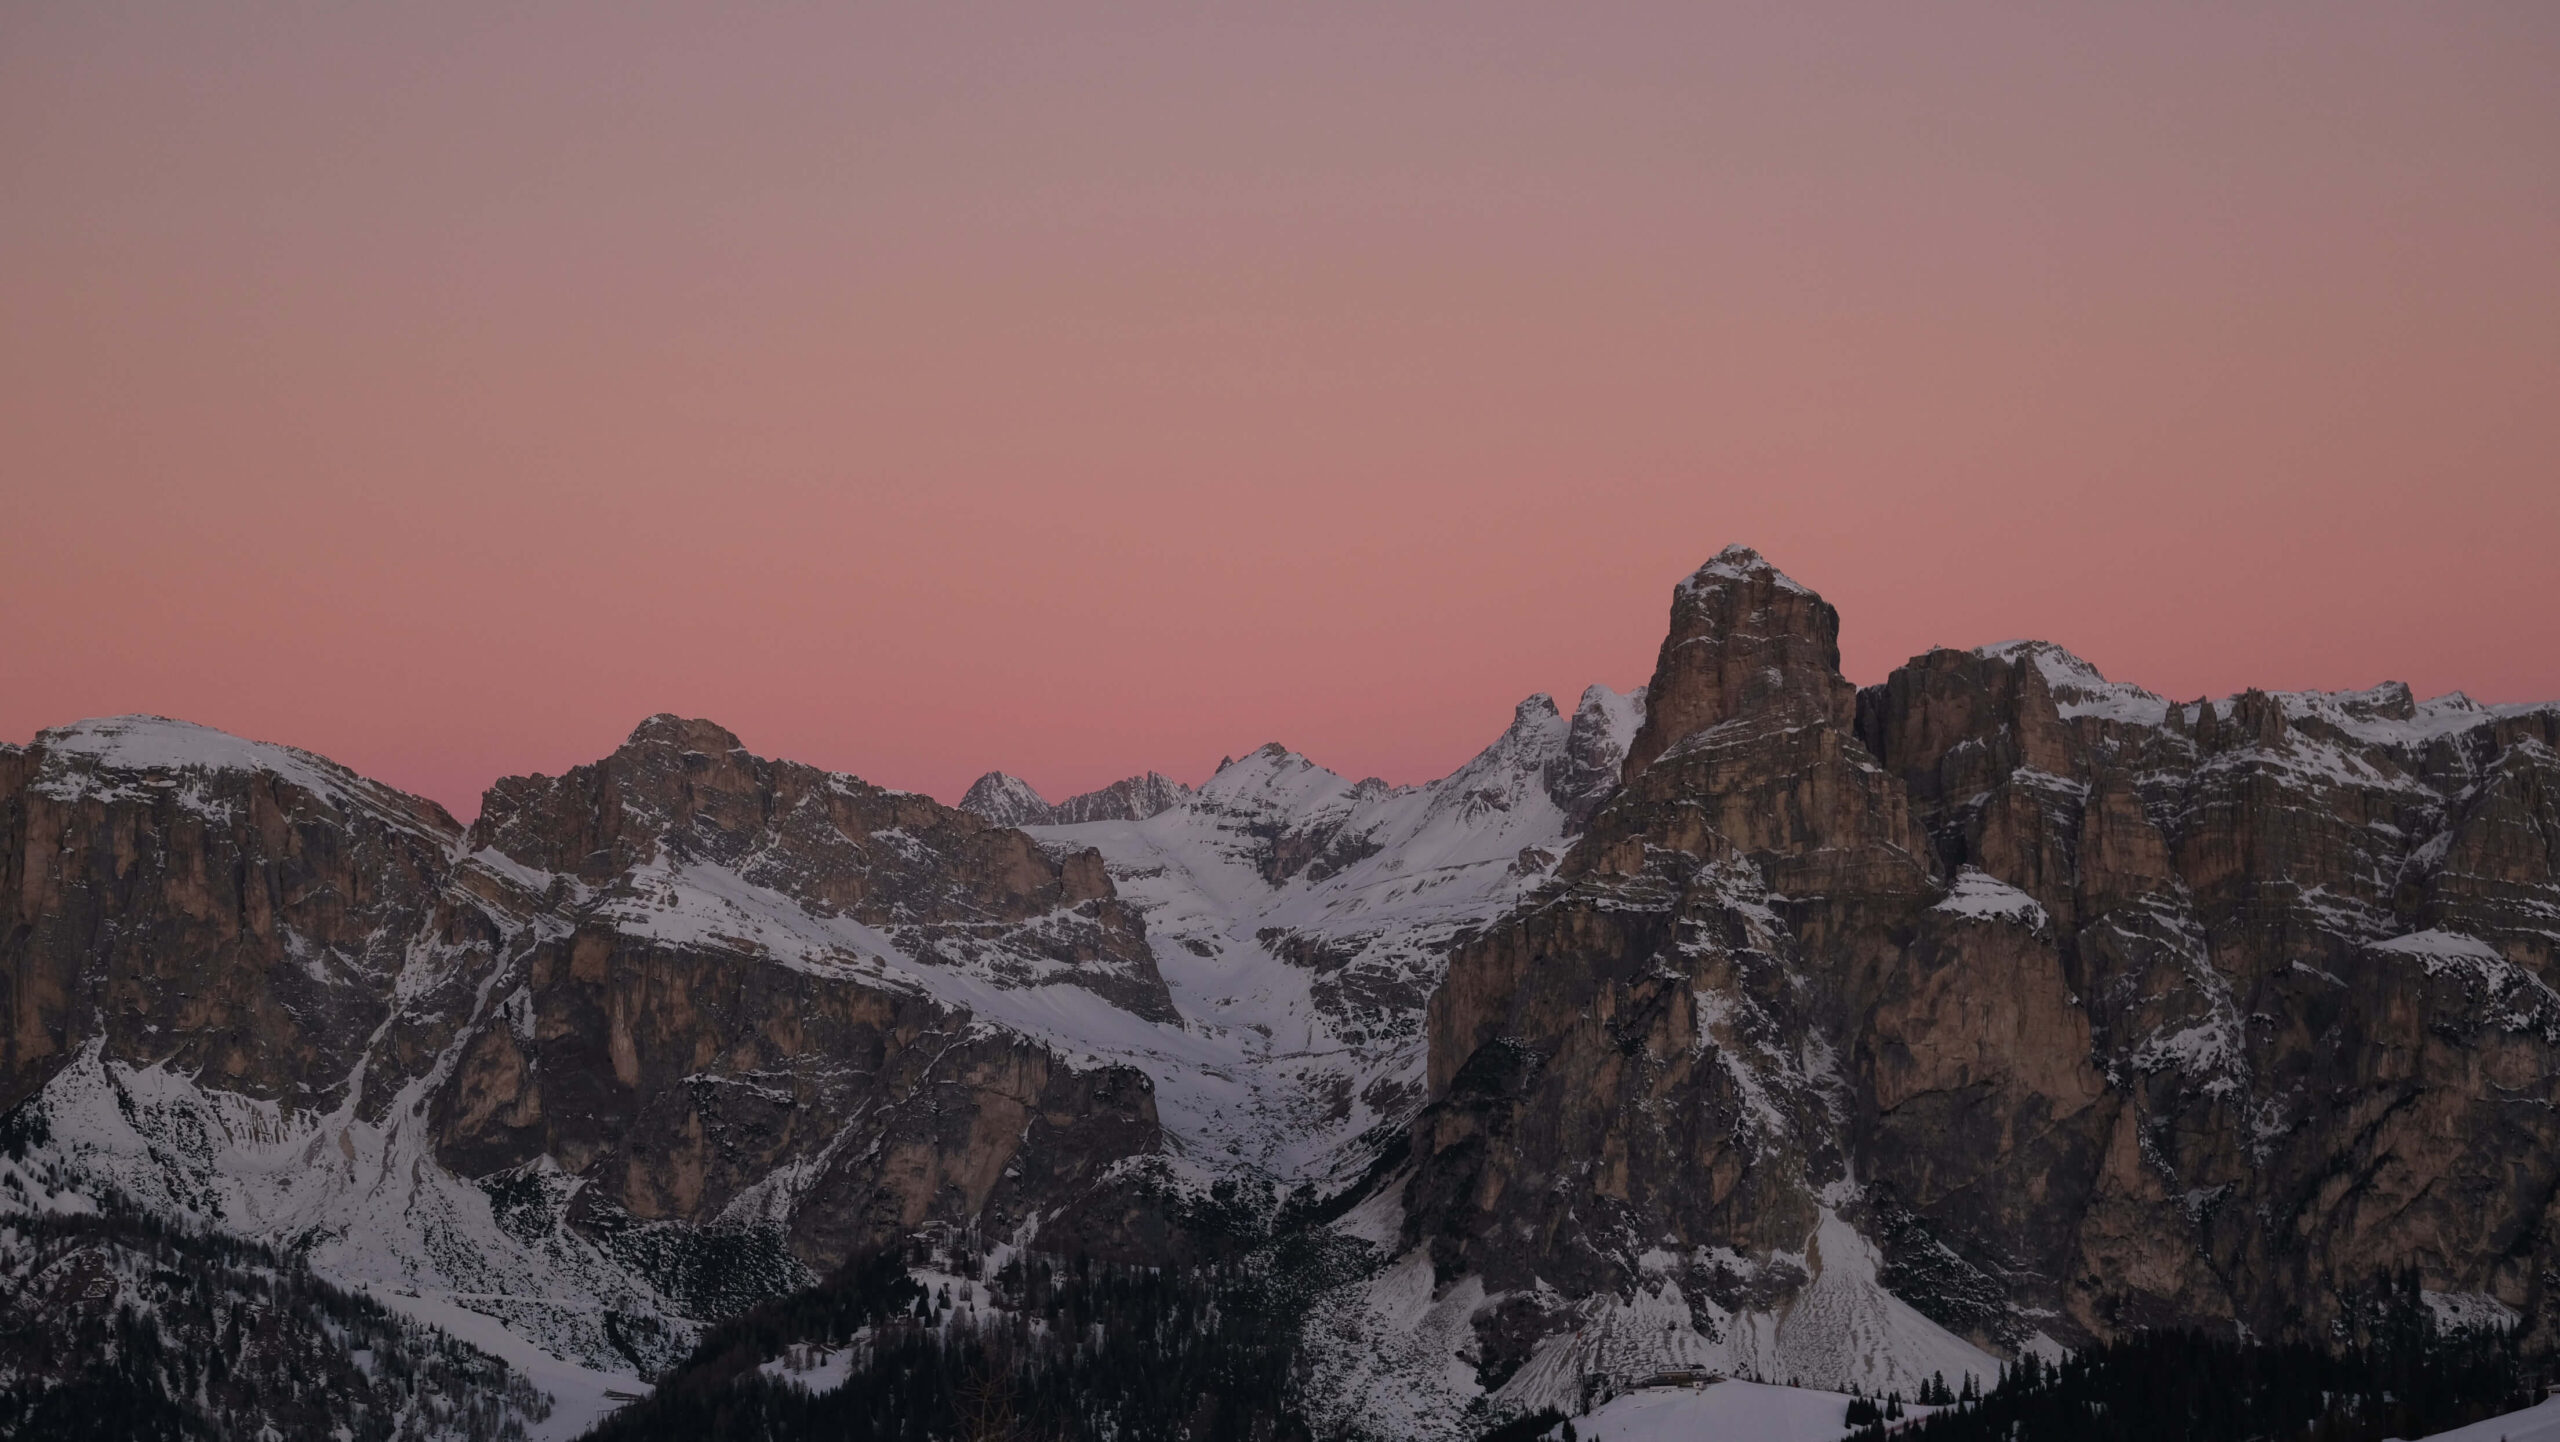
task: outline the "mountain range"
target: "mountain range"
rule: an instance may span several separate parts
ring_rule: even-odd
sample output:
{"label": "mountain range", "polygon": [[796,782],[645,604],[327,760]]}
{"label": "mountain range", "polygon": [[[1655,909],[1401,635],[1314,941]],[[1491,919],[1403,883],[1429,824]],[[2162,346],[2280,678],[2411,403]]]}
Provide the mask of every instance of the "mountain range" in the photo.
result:
{"label": "mountain range", "polygon": [[[1333,1261],[1303,1299],[1289,1402],[1316,1436],[1454,1438],[1668,1368],[1885,1392],[2170,1327],[2276,1339],[2337,1336],[2374,1297],[2411,1284],[2445,1326],[2506,1328],[2546,1352],[2560,1318],[2560,704],[2493,706],[2401,687],[2163,699],[2044,641],[1926,652],[1867,688],[1841,676],[1834,608],[1747,548],[1729,547],[1676,585],[1655,672],[1639,691],[1528,698],[1472,761],[1418,787],[1347,778],[1274,743],[1189,786],[1151,773],[1057,803],[995,771],[954,806],[749,751],[715,723],[655,715],[594,764],[496,783],[472,824],[314,755],[157,717],[82,721],[0,753],[0,1314],[30,1336],[45,1316],[175,1316],[169,1245],[239,1247],[187,1275],[305,1277],[312,1319],[367,1305],[367,1357],[445,1358],[435,1328],[512,1374],[484,1406],[423,1406],[420,1389],[345,1389],[330,1422],[355,1437],[571,1435],[678,1364],[722,1321],[888,1254],[969,1297],[1010,1260],[1215,1270],[1283,1228],[1322,1237]],[[122,1343],[114,1382],[235,1427],[265,1403],[212,1392],[191,1365]],[[91,1384],[71,1353],[0,1347],[0,1425]],[[205,1344],[354,1352],[346,1323],[305,1320],[242,1344],[209,1307]]]}

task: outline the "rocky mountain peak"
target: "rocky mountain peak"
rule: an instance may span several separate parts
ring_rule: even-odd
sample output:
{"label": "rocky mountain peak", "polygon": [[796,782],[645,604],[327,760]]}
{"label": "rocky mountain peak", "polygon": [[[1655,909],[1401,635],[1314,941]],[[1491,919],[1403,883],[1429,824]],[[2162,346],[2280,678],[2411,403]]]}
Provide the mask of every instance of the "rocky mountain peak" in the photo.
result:
{"label": "rocky mountain peak", "polygon": [[1699,732],[1734,720],[1780,716],[1850,726],[1855,714],[1855,689],[1839,672],[1839,613],[1811,590],[1786,576],[1752,549],[1738,545],[1727,547],[1675,587],[1669,626],[1648,688],[1645,721],[1627,752],[1624,774],[1630,778],[1674,745]]}
{"label": "rocky mountain peak", "polygon": [[529,866],[578,875],[593,884],[656,857],[668,844],[701,843],[718,852],[720,837],[740,837],[761,830],[770,818],[774,767],[749,753],[734,734],[710,721],[661,714],[643,720],[613,754],[560,776],[503,777],[487,791],[470,837],[473,848],[492,847]]}
{"label": "rocky mountain peak", "polygon": [[1076,824],[1107,820],[1142,820],[1178,806],[1193,794],[1190,787],[1151,770],[1141,775],[1125,778],[1100,789],[1067,798],[1050,809],[1053,824]]}
{"label": "rocky mountain peak", "polygon": [[1052,807],[1029,782],[1001,771],[989,771],[971,783],[957,807],[998,825],[1013,826],[1045,824],[1051,820]]}
{"label": "rocky mountain peak", "polygon": [[678,754],[695,753],[718,755],[745,750],[740,738],[725,728],[705,719],[680,717],[672,713],[657,713],[643,720],[631,732],[620,751],[671,750]]}
{"label": "rocky mountain peak", "polygon": [[1617,785],[1628,748],[1644,717],[1644,688],[1622,694],[1596,683],[1585,689],[1569,722],[1562,752],[1548,763],[1546,777],[1547,792],[1565,814],[1571,831],[1579,831]]}
{"label": "rocky mountain peak", "polygon": [[1514,729],[1562,719],[1561,710],[1551,695],[1541,692],[1532,694],[1516,704],[1512,725]]}
{"label": "rocky mountain peak", "polygon": [[1098,821],[1143,820],[1179,805],[1193,796],[1192,788],[1153,771],[1122,779],[1107,786],[1073,796],[1052,805],[1027,781],[1000,771],[990,771],[975,781],[959,802],[959,808],[1002,826],[1075,825]]}

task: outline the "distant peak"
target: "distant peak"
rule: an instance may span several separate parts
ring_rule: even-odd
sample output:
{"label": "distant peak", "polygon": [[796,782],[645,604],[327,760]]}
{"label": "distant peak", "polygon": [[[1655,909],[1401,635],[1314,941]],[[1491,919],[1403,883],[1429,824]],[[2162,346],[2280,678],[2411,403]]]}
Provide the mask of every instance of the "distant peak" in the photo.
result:
{"label": "distant peak", "polygon": [[1515,707],[1513,722],[1514,727],[1560,719],[1562,714],[1553,697],[1546,692],[1534,693],[1520,701]]}
{"label": "distant peak", "polygon": [[657,713],[639,722],[624,743],[626,747],[656,744],[672,745],[681,750],[717,753],[743,749],[743,743],[734,733],[706,719],[680,717],[672,713]]}
{"label": "distant peak", "polygon": [[975,781],[959,801],[958,809],[969,812],[998,825],[1013,826],[1044,823],[1051,818],[1052,808],[1030,783],[1002,771],[989,771]]}

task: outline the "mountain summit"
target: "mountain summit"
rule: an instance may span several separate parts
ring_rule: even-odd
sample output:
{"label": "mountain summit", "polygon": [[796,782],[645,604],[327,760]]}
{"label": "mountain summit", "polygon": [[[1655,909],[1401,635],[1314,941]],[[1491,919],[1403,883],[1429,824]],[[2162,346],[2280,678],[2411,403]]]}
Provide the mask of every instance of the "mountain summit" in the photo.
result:
{"label": "mountain summit", "polygon": [[[1445,1439],[1669,1368],[1897,1391],[2162,1325],[2323,1339],[2409,1288],[2440,1318],[2560,1336],[2560,1129],[2546,1095],[2560,1068],[2560,708],[2417,699],[2403,686],[2170,701],[2040,640],[1926,652],[1865,689],[1840,676],[1834,608],[1750,549],[1731,546],[1674,586],[1657,666],[1640,691],[1528,697],[1464,767],[1418,787],[1349,778],[1274,744],[1189,787],[1152,772],[1059,803],[992,771],[956,807],[749,751],[712,722],[654,715],[593,764],[494,784],[472,826],[313,755],[149,716],[79,723],[0,750],[0,1201],[0,1267],[81,1325],[240,1291],[269,1255],[298,1271],[294,1332],[328,1376],[366,1374],[351,1346],[512,1398],[485,1415],[570,1431],[683,1356],[750,1305],[885,1266],[929,1294],[899,1327],[1024,1316],[1031,1275],[1226,1285],[1290,1256],[1285,1405],[1322,1434]],[[327,1406],[268,1386],[220,1393],[224,1425],[311,1429]],[[130,1232],[56,1243],[53,1218],[105,1212]],[[216,1405],[178,1368],[148,1386],[173,1408]],[[70,1354],[0,1358],[40,1393]],[[512,1361],[449,1352],[417,1323],[464,1331]],[[347,1322],[324,1281],[391,1307]],[[150,1228],[194,1237],[155,1273]]]}

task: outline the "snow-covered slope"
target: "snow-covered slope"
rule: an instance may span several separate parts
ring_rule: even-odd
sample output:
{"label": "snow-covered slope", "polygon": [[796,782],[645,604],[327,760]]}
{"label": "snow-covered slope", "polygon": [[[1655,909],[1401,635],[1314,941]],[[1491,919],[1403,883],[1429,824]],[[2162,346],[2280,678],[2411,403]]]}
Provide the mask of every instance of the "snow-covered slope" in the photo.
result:
{"label": "snow-covered slope", "polygon": [[[1699,1388],[1663,1387],[1635,1391],[1614,1399],[1575,1419],[1576,1436],[1584,1442],[1836,1442],[1853,1434],[1846,1421],[1851,1394],[1728,1379]],[[1912,1415],[1923,1415],[1935,1409],[1919,1408]],[[1561,1425],[1550,1436],[1562,1438]]]}
{"label": "snow-covered slope", "polygon": [[[1141,910],[1163,980],[1114,955],[1110,916],[1079,904],[992,914],[970,898],[1017,872],[991,833],[921,819],[932,803],[798,768],[736,812],[705,765],[752,762],[714,729],[653,719],[593,778],[505,783],[469,834],[437,810],[313,756],[157,718],[120,718],[46,733],[29,780],[67,832],[137,814],[184,814],[207,859],[181,869],[291,873],[260,848],[354,832],[398,838],[418,891],[350,934],[340,911],[286,912],[269,925],[278,957],[326,982],[349,1018],[308,1055],[333,1070],[314,1077],[278,1058],[273,1076],[202,1065],[151,1029],[89,1034],[17,1114],[40,1134],[0,1159],[0,1209],[81,1213],[117,1197],[179,1224],[214,1228],[293,1250],[325,1276],[536,1358],[570,1419],[674,1355],[692,1337],[699,1301],[668,1288],[660,1241],[568,1223],[590,1181],[548,1155],[480,1177],[450,1163],[452,1116],[508,1071],[466,1073],[502,1037],[531,1059],[552,1029],[536,979],[573,939],[655,957],[714,956],[868,994],[912,997],[968,1022],[959,1039],[1018,1037],[1070,1068],[1145,1072],[1175,1180],[1239,1175],[1288,1185],[1356,1168],[1361,1134],[1408,1117],[1419,1099],[1419,1013],[1449,940],[1506,908],[1550,866],[1571,825],[1551,791],[1622,752],[1633,708],[1596,687],[1579,730],[1535,697],[1488,750],[1442,782],[1403,788],[1347,781],[1273,747],[1233,763],[1198,793],[1150,777],[1096,794],[1096,804],[1152,813],[1044,831],[1046,849],[1066,859],[1100,845],[1123,898]],[[718,1222],[743,1237],[776,1234],[826,1181],[822,1152],[739,1191]],[[728,1089],[780,1096],[813,1083],[768,1069]],[[796,1280],[788,1256],[761,1242],[774,1286]],[[171,998],[232,985],[218,969]]]}
{"label": "snow-covered slope", "polygon": [[1422,1012],[1450,944],[1507,910],[1549,873],[1574,827],[1558,797],[1573,758],[1622,756],[1641,705],[1598,685],[1587,692],[1578,729],[1542,694],[1521,702],[1503,735],[1447,778],[1414,787],[1348,779],[1274,743],[1229,763],[1178,804],[1145,819],[1033,828],[1048,845],[1100,850],[1120,895],[1143,911],[1157,961],[1196,1050],[1128,1056],[1158,1079],[1158,1105],[1176,1147],[1209,1168],[1243,1163],[1281,1182],[1339,1183],[1365,1165],[1371,1150],[1355,1144],[1407,1119],[1422,1100]]}

